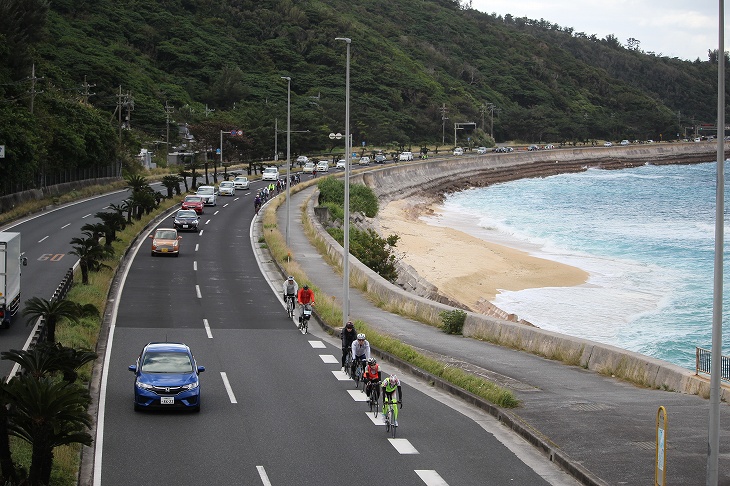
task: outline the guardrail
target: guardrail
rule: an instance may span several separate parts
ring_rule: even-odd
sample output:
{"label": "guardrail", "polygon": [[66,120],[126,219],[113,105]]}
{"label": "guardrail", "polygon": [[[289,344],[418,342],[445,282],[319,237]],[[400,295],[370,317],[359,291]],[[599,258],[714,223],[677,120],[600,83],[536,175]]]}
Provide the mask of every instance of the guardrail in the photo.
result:
{"label": "guardrail", "polygon": [[[711,374],[711,351],[696,346],[696,374],[698,375],[702,373],[707,375]],[[730,357],[721,355],[721,380],[723,381],[730,382]]]}

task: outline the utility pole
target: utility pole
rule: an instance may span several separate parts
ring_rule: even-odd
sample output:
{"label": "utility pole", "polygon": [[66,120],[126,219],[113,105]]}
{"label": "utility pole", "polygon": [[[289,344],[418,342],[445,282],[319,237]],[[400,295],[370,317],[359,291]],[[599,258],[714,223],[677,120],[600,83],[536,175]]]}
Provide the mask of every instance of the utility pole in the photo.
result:
{"label": "utility pole", "polygon": [[44,92],[42,91],[36,91],[35,87],[36,81],[44,79],[43,77],[39,78],[35,77],[35,63],[32,66],[32,72],[30,80],[31,81],[30,98],[30,111],[32,115],[34,111],[34,100],[36,95]]}
{"label": "utility pole", "polygon": [[442,146],[445,146],[445,121],[449,119],[446,116],[447,112],[447,108],[445,107],[445,103],[443,103],[441,109],[440,109],[442,117]]}
{"label": "utility pole", "polygon": [[484,116],[487,110],[487,106],[486,104],[482,104],[479,109],[479,111],[481,116],[481,120],[482,124],[481,123],[482,129],[483,130],[485,130],[485,127]]}
{"label": "utility pole", "polygon": [[91,96],[97,94],[95,93],[91,93],[90,94],[89,89],[94,87],[97,85],[93,84],[93,85],[88,83],[86,77],[85,75],[82,85],[81,102],[84,104],[88,104],[88,98]]}
{"label": "utility pole", "polygon": [[168,104],[167,100],[165,104],[166,124],[166,140],[167,152],[166,163],[168,160],[170,151],[169,134],[170,117],[172,112],[174,108]]}
{"label": "utility pole", "polygon": [[494,141],[493,127],[494,117],[494,113],[496,106],[496,105],[490,102],[491,103],[487,103],[486,107],[490,112],[490,136]]}

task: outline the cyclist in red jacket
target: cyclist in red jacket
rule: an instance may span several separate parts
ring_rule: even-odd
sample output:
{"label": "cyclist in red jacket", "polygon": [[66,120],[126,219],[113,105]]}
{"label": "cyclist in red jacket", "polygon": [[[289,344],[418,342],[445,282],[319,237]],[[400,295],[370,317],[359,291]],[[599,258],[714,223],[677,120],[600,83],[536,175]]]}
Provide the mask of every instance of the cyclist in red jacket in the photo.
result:
{"label": "cyclist in red jacket", "polygon": [[304,306],[307,304],[314,305],[315,301],[314,292],[310,289],[309,289],[308,285],[304,285],[297,293],[297,300],[300,305],[301,313],[300,312],[299,322],[302,323],[302,318],[304,311]]}

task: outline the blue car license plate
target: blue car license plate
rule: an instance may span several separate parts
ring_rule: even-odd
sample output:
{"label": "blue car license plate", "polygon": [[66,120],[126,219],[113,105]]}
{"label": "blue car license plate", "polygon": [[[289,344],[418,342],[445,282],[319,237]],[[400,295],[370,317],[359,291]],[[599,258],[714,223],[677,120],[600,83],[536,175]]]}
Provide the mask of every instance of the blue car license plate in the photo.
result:
{"label": "blue car license plate", "polygon": [[174,397],[161,397],[161,404],[163,405],[167,404],[171,405],[174,404]]}

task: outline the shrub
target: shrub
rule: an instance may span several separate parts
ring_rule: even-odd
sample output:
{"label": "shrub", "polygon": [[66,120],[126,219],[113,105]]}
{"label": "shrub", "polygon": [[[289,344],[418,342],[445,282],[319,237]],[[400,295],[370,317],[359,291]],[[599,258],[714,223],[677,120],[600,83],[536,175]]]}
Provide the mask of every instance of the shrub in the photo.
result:
{"label": "shrub", "polygon": [[463,310],[455,309],[450,311],[442,311],[439,315],[443,322],[442,328],[446,333],[453,334],[462,334],[464,323],[466,318],[466,314]]}

